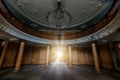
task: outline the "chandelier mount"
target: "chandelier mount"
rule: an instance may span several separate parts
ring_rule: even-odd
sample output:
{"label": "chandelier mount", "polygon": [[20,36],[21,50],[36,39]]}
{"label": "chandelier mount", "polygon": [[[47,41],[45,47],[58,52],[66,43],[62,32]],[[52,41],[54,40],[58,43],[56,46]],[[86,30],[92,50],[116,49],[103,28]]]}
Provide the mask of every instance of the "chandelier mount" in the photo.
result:
{"label": "chandelier mount", "polygon": [[61,0],[54,0],[53,4],[54,2],[54,10],[52,10],[48,11],[48,15],[46,17],[47,21],[50,25],[51,26],[52,26],[57,29],[63,28],[71,21],[71,17],[69,12],[63,8],[65,8],[65,1]]}

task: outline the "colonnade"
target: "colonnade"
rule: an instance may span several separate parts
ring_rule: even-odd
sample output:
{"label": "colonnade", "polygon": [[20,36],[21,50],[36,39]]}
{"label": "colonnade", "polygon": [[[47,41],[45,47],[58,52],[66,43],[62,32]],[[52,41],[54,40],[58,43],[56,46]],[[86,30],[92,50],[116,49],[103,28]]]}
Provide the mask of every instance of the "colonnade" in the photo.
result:
{"label": "colonnade", "polygon": [[[14,71],[19,71],[21,67],[21,64],[24,50],[25,44],[25,42],[20,42],[18,53],[16,62]],[[97,44],[93,43],[91,45],[93,56],[94,65],[96,72],[100,72],[100,68],[98,56],[96,45]],[[3,41],[1,45],[3,47],[2,50],[0,58],[0,68],[2,68],[2,67],[6,53],[8,44],[8,41]],[[71,69],[72,65],[72,54],[73,56],[72,51],[72,46],[68,46],[67,48],[68,52],[68,65]],[[47,46],[46,49],[47,50],[46,53],[47,53],[46,56],[46,61],[45,66],[48,67],[49,67],[50,61],[50,46]],[[120,47],[120,44],[117,46]]]}

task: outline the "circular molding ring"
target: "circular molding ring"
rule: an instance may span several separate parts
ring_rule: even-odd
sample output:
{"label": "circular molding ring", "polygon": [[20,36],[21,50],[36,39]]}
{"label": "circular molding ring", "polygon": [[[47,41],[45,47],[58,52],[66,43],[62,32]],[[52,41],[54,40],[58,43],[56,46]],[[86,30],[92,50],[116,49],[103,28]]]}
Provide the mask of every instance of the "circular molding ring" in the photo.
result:
{"label": "circular molding ring", "polygon": [[[80,38],[68,40],[61,41],[61,44],[66,44],[64,45],[71,44],[78,44],[87,42],[99,39],[108,35],[114,32],[119,28],[120,28],[120,22],[119,24],[120,20],[120,8],[119,10],[115,17],[107,26],[96,32],[90,35]],[[29,34],[27,34],[19,30],[6,21],[2,15],[0,15],[0,29],[12,35],[21,39],[27,40],[29,41],[38,43],[43,44],[56,44],[60,42],[57,40],[50,40],[36,37]]]}
{"label": "circular molding ring", "polygon": [[[6,20],[12,25],[16,28],[28,34],[44,39],[55,40],[57,37],[53,31],[49,32],[49,28],[47,32],[46,30],[41,31],[37,31],[33,30],[30,28],[29,28],[23,24],[12,15],[2,2],[4,0],[0,0],[0,9],[1,13]],[[106,13],[106,16],[99,22],[95,25],[88,29],[84,31],[76,31],[76,30],[73,32],[67,32],[62,35],[64,35],[63,38],[64,40],[68,40],[81,38],[87,36],[96,32],[103,28],[105,26],[109,23],[111,22],[111,21],[114,17],[115,16],[118,9],[118,2],[120,1],[116,0],[115,3],[111,9],[107,15]]]}

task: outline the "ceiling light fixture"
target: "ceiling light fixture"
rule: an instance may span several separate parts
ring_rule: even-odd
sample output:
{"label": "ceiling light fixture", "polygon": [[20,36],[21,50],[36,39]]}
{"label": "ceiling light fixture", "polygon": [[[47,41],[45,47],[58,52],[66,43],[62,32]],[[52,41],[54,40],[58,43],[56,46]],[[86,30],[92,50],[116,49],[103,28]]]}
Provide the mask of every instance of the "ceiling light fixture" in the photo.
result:
{"label": "ceiling light fixture", "polygon": [[71,21],[71,17],[69,12],[65,10],[65,1],[63,0],[53,0],[54,8],[54,10],[50,10],[48,11],[48,15],[46,17],[47,21],[50,25],[51,26],[57,29],[59,29],[63,28]]}
{"label": "ceiling light fixture", "polygon": [[46,15],[46,19],[48,23],[49,24],[51,24],[49,25],[56,29],[55,35],[56,33],[57,38],[58,42],[57,40],[57,44],[59,47],[62,43],[61,41],[62,39],[61,38],[63,33],[62,33],[60,29],[61,29],[67,26],[68,22],[69,24],[71,20],[71,16],[70,13],[66,10],[65,9],[65,5],[66,7],[65,2],[64,0],[52,0],[53,5],[54,9],[53,10],[49,10],[47,16]]}

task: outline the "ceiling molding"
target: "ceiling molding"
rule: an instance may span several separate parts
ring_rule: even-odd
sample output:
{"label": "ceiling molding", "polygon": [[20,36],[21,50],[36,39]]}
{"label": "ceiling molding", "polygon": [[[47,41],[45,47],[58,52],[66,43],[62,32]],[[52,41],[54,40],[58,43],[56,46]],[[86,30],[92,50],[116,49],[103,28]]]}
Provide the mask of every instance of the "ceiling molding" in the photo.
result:
{"label": "ceiling molding", "polygon": [[23,32],[19,30],[13,26],[8,22],[6,21],[2,15],[0,15],[0,29],[12,35],[21,39],[27,40],[33,42],[43,44],[52,44],[50,45],[59,43],[64,44],[66,44],[64,45],[69,44],[78,44],[87,42],[95,40],[97,40],[104,37],[109,35],[110,34],[114,32],[119,28],[120,28],[120,8],[119,10],[115,17],[107,26],[96,32],[88,36],[87,36],[80,38],[68,40],[65,40],[60,42],[56,40],[50,40],[36,37],[29,34]]}
{"label": "ceiling molding", "polygon": [[[0,11],[1,13],[8,22],[16,28],[26,33],[37,37],[46,39],[55,40],[57,39],[57,35],[55,34],[56,30],[55,31],[55,32],[48,29],[47,29],[40,31],[36,31],[28,27],[22,23],[17,19],[16,20],[15,15],[14,17],[2,2],[4,1],[2,0],[0,0]],[[85,36],[89,35],[96,32],[97,31],[101,29],[105,26],[111,22],[111,21],[115,16],[118,10],[118,5],[119,1],[118,3],[119,0],[116,0],[115,3],[111,9],[107,15],[106,13],[106,16],[99,22],[93,26],[86,30],[80,32],[78,29],[77,31],[75,30],[71,31],[70,29],[69,32],[64,32],[66,33],[60,32],[64,34],[62,35],[61,35],[64,40],[68,40],[72,39],[81,38]]]}

